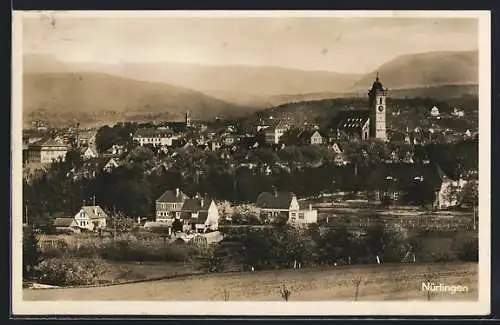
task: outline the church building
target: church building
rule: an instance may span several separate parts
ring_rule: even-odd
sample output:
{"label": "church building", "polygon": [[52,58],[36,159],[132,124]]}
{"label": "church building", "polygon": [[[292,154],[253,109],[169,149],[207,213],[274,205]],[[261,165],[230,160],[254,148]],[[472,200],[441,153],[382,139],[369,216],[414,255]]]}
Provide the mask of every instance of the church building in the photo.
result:
{"label": "church building", "polygon": [[370,139],[387,140],[386,121],[386,105],[387,89],[384,89],[377,72],[376,79],[368,93],[369,105],[369,109],[355,109],[340,111],[331,123],[331,127],[338,138],[345,138],[349,140],[356,139],[366,140]]}

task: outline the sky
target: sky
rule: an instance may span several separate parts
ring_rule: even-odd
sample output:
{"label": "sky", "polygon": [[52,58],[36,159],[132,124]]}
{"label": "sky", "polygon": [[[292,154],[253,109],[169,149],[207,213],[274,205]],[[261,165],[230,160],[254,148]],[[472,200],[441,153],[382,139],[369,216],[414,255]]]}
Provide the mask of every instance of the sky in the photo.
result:
{"label": "sky", "polygon": [[478,50],[478,20],[474,18],[441,18],[319,17],[287,17],[283,15],[270,17],[203,16],[199,17],[183,17],[179,15],[147,16],[100,16],[89,13],[84,16],[78,15],[36,13],[23,18],[23,54],[51,54],[63,61],[112,63],[129,62],[182,62],[215,65],[241,65],[276,66],[306,70],[320,70],[344,73],[364,73],[372,71],[382,64],[400,55],[434,51]]}

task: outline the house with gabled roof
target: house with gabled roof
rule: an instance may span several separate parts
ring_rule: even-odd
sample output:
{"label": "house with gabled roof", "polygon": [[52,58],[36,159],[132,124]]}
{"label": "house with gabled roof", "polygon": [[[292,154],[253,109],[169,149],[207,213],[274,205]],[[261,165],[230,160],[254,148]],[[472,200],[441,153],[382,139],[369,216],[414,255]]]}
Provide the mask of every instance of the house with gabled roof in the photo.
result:
{"label": "house with gabled roof", "polygon": [[83,159],[87,160],[90,159],[98,158],[99,156],[98,152],[97,151],[94,147],[90,146],[86,147],[83,147],[80,149]]}
{"label": "house with gabled roof", "polygon": [[70,217],[56,217],[53,222],[53,224],[54,228],[58,231],[62,231],[66,232],[68,231],[75,232],[79,232],[78,227],[74,218]]}
{"label": "house with gabled roof", "polygon": [[468,182],[459,175],[457,177],[446,174],[440,166],[436,166],[441,181],[441,185],[437,194],[436,198],[435,207],[438,209],[445,209],[459,205],[458,204],[459,198],[459,194],[467,183]]}
{"label": "house with gabled roof", "polygon": [[289,125],[281,121],[276,124],[271,126],[264,129],[265,139],[266,142],[270,144],[278,144],[281,138],[285,132],[289,129]]}
{"label": "house with gabled roof", "polygon": [[98,206],[83,206],[74,216],[74,220],[77,227],[81,229],[85,229],[93,231],[99,229],[106,228],[106,221],[108,216],[101,207],[97,205]]}
{"label": "house with gabled roof", "polygon": [[319,131],[320,130],[314,129],[305,129],[307,130],[302,130],[298,135],[298,137],[299,143],[304,144],[318,145],[323,144],[324,140],[324,138]]}
{"label": "house with gabled roof", "polygon": [[110,158],[108,162],[104,165],[103,170],[106,172],[110,172],[114,169],[119,167],[120,165],[117,158]]}
{"label": "house with gabled roof", "polygon": [[194,231],[198,233],[202,233],[208,230],[214,231],[218,229],[218,225],[220,216],[214,200],[208,198],[196,197],[196,198],[184,200],[181,210],[180,217],[184,222],[185,228]]}
{"label": "house with gabled roof", "polygon": [[336,117],[332,120],[330,126],[338,138],[357,139],[368,140],[370,136],[370,110],[345,110],[339,112]]}
{"label": "house with gabled roof", "polygon": [[296,195],[292,192],[280,192],[275,189],[271,192],[263,192],[259,194],[256,201],[256,205],[259,209],[259,213],[261,218],[270,223],[283,222],[294,224],[302,224],[317,223],[317,210],[313,210],[311,206],[306,210],[301,210]]}
{"label": "house with gabled roof", "polygon": [[54,161],[61,160],[65,161],[65,157],[68,150],[68,146],[60,141],[57,141],[51,138],[46,138],[48,139],[43,139],[28,145],[27,159],[29,163],[50,163]]}
{"label": "house with gabled roof", "polygon": [[176,218],[180,218],[181,211],[185,200],[190,199],[190,197],[183,192],[178,188],[172,190],[168,190],[163,193],[156,201],[156,221],[160,222]]}

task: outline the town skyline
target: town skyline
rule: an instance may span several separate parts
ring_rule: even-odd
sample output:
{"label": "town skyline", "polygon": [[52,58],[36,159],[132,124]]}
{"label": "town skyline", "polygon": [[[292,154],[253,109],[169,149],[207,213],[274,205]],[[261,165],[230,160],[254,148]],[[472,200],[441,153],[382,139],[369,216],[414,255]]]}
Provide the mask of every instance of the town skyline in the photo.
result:
{"label": "town skyline", "polygon": [[108,64],[121,64],[146,62],[157,63],[173,63],[218,66],[244,65],[249,66],[269,66],[310,71],[323,71],[343,73],[368,73],[398,56],[419,53],[447,51],[478,51],[478,20],[473,18],[394,18],[374,17],[366,18],[346,17],[264,17],[184,17],[176,15],[166,16],[91,16],[86,17],[57,14],[39,13],[23,17],[23,54],[49,54],[64,62],[88,62]]}

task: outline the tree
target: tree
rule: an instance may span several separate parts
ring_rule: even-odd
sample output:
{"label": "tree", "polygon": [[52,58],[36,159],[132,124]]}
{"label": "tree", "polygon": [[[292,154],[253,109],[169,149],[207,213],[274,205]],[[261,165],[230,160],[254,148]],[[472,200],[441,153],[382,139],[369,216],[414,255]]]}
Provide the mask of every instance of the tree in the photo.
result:
{"label": "tree", "polygon": [[42,253],[39,247],[39,236],[36,230],[33,226],[27,226],[23,232],[23,276],[29,278],[35,275],[36,268],[43,260]]}
{"label": "tree", "polygon": [[336,263],[342,261],[345,263],[349,263],[350,257],[355,255],[355,242],[352,235],[345,226],[342,225],[334,228],[329,228],[323,237],[320,239],[318,244],[320,252],[320,260],[329,264]]}
{"label": "tree", "polygon": [[401,237],[399,233],[380,222],[376,222],[376,223],[368,227],[364,241],[364,245],[369,257],[373,259],[377,256],[384,262],[400,262],[401,258],[405,248]]}
{"label": "tree", "polygon": [[175,234],[177,232],[182,232],[183,230],[183,225],[180,219],[175,218],[172,224],[172,230]]}
{"label": "tree", "polygon": [[463,187],[461,191],[458,196],[460,206],[465,207],[477,207],[478,205],[479,196],[478,191],[478,184],[477,180],[469,180]]}
{"label": "tree", "polygon": [[122,212],[116,212],[109,214],[109,216],[107,222],[107,227],[111,229],[115,238],[118,234],[122,234],[127,233],[133,230],[136,226],[136,224],[134,220],[125,216]]}

